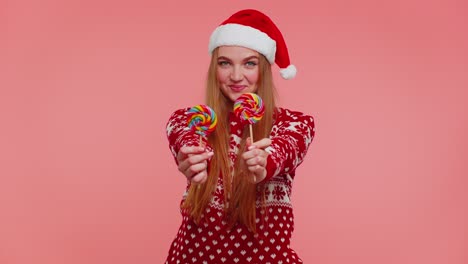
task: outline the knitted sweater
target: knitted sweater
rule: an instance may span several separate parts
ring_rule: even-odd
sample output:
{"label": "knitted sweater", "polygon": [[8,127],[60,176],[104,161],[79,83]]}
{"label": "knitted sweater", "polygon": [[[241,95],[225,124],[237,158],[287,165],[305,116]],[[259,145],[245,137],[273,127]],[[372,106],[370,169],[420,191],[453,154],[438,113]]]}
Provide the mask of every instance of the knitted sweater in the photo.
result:
{"label": "knitted sweater", "polygon": [[[265,185],[266,202],[264,211],[261,205],[260,198],[257,196],[256,217],[257,234],[252,233],[245,225],[237,224],[229,230],[224,211],[223,178],[219,177],[216,189],[210,202],[204,213],[205,217],[198,225],[193,222],[186,210],[181,210],[182,216],[182,223],[177,234],[170,247],[166,263],[296,263],[302,263],[302,261],[290,246],[290,239],[294,229],[294,223],[293,210],[290,198],[293,180],[295,176],[295,169],[301,164],[315,133],[313,118],[300,112],[277,108],[274,118],[274,124],[270,133],[271,145],[265,149],[269,154],[267,161],[267,178],[261,182]],[[175,158],[181,146],[191,146],[199,144],[199,136],[191,132],[187,128],[185,112],[189,109],[181,109],[174,112],[167,123],[167,134],[171,151]],[[243,130],[243,126],[232,113],[229,117],[231,134],[229,155],[233,164],[239,148]],[[183,202],[187,194],[188,187],[181,201]],[[212,150],[208,144],[207,149]]]}

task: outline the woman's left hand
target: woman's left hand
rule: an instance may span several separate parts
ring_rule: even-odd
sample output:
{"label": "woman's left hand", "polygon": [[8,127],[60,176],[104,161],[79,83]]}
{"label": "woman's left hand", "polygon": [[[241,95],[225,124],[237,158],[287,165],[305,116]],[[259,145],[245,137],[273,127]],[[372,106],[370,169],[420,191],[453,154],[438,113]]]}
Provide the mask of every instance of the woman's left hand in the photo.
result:
{"label": "woman's left hand", "polygon": [[246,163],[249,171],[253,174],[254,178],[254,182],[256,183],[260,182],[266,178],[267,170],[266,171],[267,159],[269,153],[265,151],[265,147],[266,148],[271,145],[271,140],[268,138],[264,138],[251,144],[251,138],[247,138],[247,151],[242,154],[242,157]]}

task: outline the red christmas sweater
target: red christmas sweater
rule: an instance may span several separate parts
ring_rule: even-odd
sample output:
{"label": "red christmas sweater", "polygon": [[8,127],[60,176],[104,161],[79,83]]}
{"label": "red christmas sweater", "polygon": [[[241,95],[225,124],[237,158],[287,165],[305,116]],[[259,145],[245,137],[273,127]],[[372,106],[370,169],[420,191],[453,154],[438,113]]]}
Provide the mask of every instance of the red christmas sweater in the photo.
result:
{"label": "red christmas sweater", "polygon": [[[217,264],[228,263],[302,263],[302,261],[290,246],[290,241],[294,228],[293,208],[291,202],[291,191],[296,168],[303,160],[315,133],[313,118],[300,112],[277,108],[270,137],[272,143],[266,150],[269,154],[267,161],[267,177],[261,184],[265,184],[266,208],[262,209],[260,198],[257,198],[256,224],[257,234],[252,233],[245,225],[237,224],[232,229],[227,229],[224,211],[223,178],[219,177],[216,190],[209,205],[204,212],[205,217],[197,226],[190,218],[187,210],[181,210],[182,218],[182,223],[177,234],[170,247],[166,263],[213,263]],[[175,158],[181,146],[191,146],[199,144],[199,136],[188,130],[187,125],[186,108],[175,111],[170,118],[167,124],[167,134],[171,151]],[[241,136],[244,128],[232,113],[229,117],[231,134],[230,139],[230,151],[231,165],[233,164],[240,146]],[[181,201],[184,202],[189,185]],[[208,144],[207,149],[212,150]]]}

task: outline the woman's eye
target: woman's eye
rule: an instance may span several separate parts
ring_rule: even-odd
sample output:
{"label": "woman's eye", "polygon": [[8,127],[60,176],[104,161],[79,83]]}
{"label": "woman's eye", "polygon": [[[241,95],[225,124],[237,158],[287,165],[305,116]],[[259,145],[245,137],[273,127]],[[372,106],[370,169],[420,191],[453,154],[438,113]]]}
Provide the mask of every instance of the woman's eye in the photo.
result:
{"label": "woman's eye", "polygon": [[246,62],[246,65],[250,67],[253,67],[257,65],[257,63],[253,61],[250,61]]}
{"label": "woman's eye", "polygon": [[220,66],[228,66],[230,63],[227,61],[219,61],[218,64]]}

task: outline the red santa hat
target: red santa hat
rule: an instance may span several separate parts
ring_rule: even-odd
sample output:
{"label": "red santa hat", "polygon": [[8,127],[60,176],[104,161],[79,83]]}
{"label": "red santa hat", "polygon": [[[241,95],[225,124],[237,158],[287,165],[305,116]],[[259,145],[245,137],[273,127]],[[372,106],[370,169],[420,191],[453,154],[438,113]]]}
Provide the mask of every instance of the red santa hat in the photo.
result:
{"label": "red santa hat", "polygon": [[270,18],[257,10],[248,9],[242,10],[234,14],[218,26],[211,35],[209,45],[209,53],[211,54],[214,49],[220,46],[240,46],[252,49],[265,56],[271,64],[276,63],[280,68],[280,74],[285,79],[291,79],[295,77],[297,71],[295,66],[290,63],[288,51],[285,41],[280,31]]}

